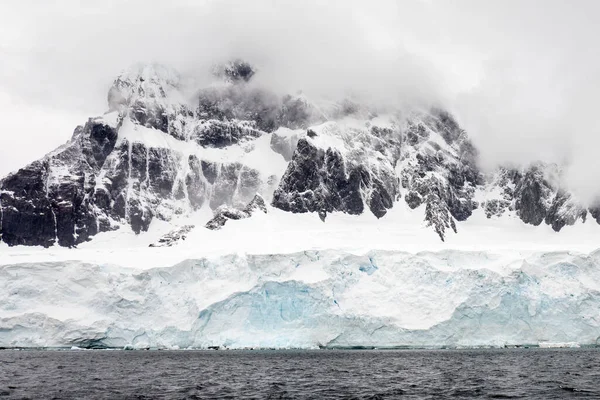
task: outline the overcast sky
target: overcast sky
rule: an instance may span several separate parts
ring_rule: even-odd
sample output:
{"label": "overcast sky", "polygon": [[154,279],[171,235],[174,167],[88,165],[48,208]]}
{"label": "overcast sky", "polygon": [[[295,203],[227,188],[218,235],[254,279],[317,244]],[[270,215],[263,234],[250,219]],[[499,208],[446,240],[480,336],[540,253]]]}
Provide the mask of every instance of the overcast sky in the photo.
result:
{"label": "overcast sky", "polygon": [[503,0],[283,1],[279,0],[199,1],[192,0],[146,1],[9,0],[0,2],[0,176],[38,158],[69,139],[75,126],[106,111],[106,94],[113,78],[123,69],[136,62],[161,62],[191,75],[207,70],[210,64],[238,55],[260,65],[262,82],[284,92],[301,89],[314,95],[356,93],[380,102],[440,103],[453,112],[479,147],[484,168],[507,162],[526,163],[536,159],[568,163],[568,182],[586,201],[600,193],[600,123],[596,117],[600,84],[600,53],[598,49],[600,0]]}

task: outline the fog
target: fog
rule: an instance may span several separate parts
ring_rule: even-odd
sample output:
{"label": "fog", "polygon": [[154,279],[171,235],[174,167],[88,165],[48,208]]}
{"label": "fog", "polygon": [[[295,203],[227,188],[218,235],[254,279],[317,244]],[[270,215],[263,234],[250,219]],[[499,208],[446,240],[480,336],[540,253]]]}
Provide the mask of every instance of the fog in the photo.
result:
{"label": "fog", "polygon": [[541,1],[416,0],[408,1],[210,1],[174,0],[163,2],[105,0],[100,3],[69,1],[46,2],[41,0],[0,3],[0,101],[1,117],[0,176],[21,166],[68,140],[75,126],[106,110],[106,94],[113,79],[121,70],[136,62],[162,62],[201,80],[213,64],[238,56],[258,66],[257,83],[282,93],[304,91],[307,95],[334,98],[350,95],[378,105],[442,106],[454,113],[480,150],[482,168],[492,168],[501,163],[525,164],[537,160],[567,164],[566,183],[587,203],[600,194],[600,167],[596,151],[600,142],[600,124],[594,114],[599,86],[600,57],[596,43],[600,30],[592,19],[600,10],[600,2],[580,0],[576,5],[565,0]]}

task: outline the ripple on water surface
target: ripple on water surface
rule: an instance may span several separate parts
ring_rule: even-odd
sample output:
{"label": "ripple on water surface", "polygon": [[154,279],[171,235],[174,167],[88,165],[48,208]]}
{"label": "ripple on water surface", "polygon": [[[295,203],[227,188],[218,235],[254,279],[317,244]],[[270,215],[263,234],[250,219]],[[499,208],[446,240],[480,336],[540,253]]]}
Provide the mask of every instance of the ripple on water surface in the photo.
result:
{"label": "ripple on water surface", "polygon": [[600,398],[600,349],[516,349],[512,350],[367,351],[132,351],[0,351],[0,398],[91,399],[204,399],[225,398],[290,399],[351,399],[438,398],[529,398],[552,399],[575,398]]}

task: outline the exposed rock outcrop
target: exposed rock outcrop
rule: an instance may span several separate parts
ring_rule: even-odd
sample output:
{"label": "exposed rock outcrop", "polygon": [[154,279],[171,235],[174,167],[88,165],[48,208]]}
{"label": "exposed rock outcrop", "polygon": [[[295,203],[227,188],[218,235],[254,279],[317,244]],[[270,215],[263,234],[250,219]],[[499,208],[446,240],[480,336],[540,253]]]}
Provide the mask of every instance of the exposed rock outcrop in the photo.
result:
{"label": "exposed rock outcrop", "polygon": [[399,156],[400,133],[392,128],[375,126],[360,128],[344,128],[333,121],[310,129],[305,137],[299,139],[290,163],[273,198],[273,205],[285,211],[298,212],[323,212],[341,211],[351,214],[361,214],[366,207],[378,218],[382,217],[392,205],[399,189],[398,180],[393,171]]}
{"label": "exposed rock outcrop", "polygon": [[228,220],[238,220],[251,217],[255,212],[260,211],[264,213],[268,213],[264,199],[258,194],[242,209],[237,209],[225,206],[223,206],[217,209],[214,216],[205,226],[207,228],[213,230],[217,230],[222,228]]}
{"label": "exposed rock outcrop", "polygon": [[585,207],[574,198],[573,194],[560,185],[560,179],[561,169],[556,165],[537,162],[525,168],[500,168],[490,180],[487,191],[497,194],[484,202],[484,208],[488,217],[503,215],[507,211],[514,211],[523,222],[537,226],[543,223],[551,226],[553,230],[558,232],[565,226],[574,224],[580,220],[585,223],[588,212]]}
{"label": "exposed rock outcrop", "polygon": [[185,225],[175,229],[164,235],[155,243],[150,244],[149,247],[170,247],[186,239],[188,233],[196,227],[193,225]]}
{"label": "exposed rock outcrop", "polygon": [[482,177],[477,167],[477,152],[465,133],[448,113],[435,109],[428,115],[417,114],[408,119],[403,136],[400,166],[400,179],[402,187],[406,192],[404,199],[408,206],[413,209],[425,204],[425,220],[444,241],[446,229],[450,228],[456,232],[456,221],[466,220],[479,205],[474,199],[476,187],[482,182]]}

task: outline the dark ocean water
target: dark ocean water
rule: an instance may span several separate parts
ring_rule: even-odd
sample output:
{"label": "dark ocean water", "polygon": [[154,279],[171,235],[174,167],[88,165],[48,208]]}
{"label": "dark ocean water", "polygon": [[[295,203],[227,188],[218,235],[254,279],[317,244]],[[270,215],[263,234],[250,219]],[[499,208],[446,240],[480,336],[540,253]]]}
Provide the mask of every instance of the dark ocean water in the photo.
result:
{"label": "dark ocean water", "polygon": [[600,399],[600,349],[516,349],[512,350],[359,351],[324,350],[318,351],[11,351],[0,351],[0,398],[61,399],[222,399],[245,398],[268,399],[387,399],[404,398],[427,399],[456,398],[536,398],[540,399],[593,398]]}

